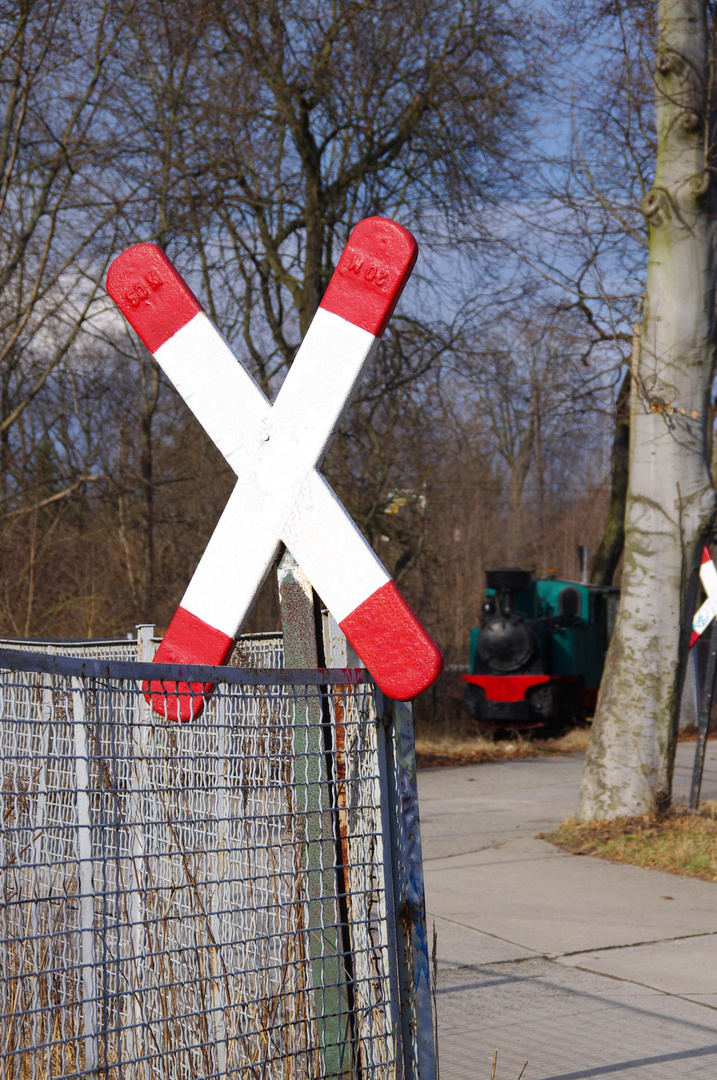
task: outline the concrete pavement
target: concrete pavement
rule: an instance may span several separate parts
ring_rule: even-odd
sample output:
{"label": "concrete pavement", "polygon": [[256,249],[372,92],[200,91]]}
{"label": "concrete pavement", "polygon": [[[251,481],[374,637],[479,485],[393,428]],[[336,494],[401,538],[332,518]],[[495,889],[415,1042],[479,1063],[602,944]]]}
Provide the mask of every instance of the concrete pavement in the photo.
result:
{"label": "concrete pavement", "polygon": [[[439,966],[438,1003],[441,1080],[490,1080],[494,1048],[499,1050],[496,1080],[516,1080],[526,1059],[525,1080],[580,1080],[611,1075],[627,1080],[717,1077],[717,884],[566,854],[534,836],[574,814],[582,765],[581,755],[420,771],[419,790],[429,929],[436,922]],[[675,795],[687,798],[694,744],[679,744]],[[710,742],[703,791],[705,798],[717,798],[717,743]]]}

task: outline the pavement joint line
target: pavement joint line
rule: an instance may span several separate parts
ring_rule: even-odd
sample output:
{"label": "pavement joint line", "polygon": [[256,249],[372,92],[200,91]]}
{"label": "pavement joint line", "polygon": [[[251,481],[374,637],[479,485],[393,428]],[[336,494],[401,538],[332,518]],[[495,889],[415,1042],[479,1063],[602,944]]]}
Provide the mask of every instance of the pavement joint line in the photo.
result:
{"label": "pavement joint line", "polygon": [[430,862],[439,862],[451,858],[455,858],[466,855],[476,854],[494,848],[496,844],[487,844],[481,847],[457,854],[431,857],[423,856],[423,861],[424,865]]}
{"label": "pavement joint line", "polygon": [[[619,945],[599,946],[592,949],[574,951],[562,953],[541,953],[524,944],[452,919],[427,912],[429,918],[439,920],[515,947],[528,950],[532,955],[491,962],[491,964],[510,965],[517,965],[542,959],[548,962],[559,964],[561,960],[576,956],[638,948],[717,935],[717,931],[709,931]],[[668,997],[673,997],[717,1011],[717,1006],[695,1001],[691,998],[660,989],[649,984],[578,965],[571,965],[572,969],[582,971],[649,989]],[[444,960],[445,970],[474,970],[488,965],[464,964]]]}
{"label": "pavement joint line", "polygon": [[[532,793],[561,787],[566,788],[574,787],[576,781],[560,779],[555,781],[529,787],[517,789],[518,793],[516,799],[522,800]],[[420,774],[441,773],[447,769],[456,768],[477,768],[493,764],[501,765],[522,764],[520,758],[518,761],[469,763],[465,765],[448,766],[448,767],[439,766],[432,768],[422,768],[418,770]],[[481,794],[473,797],[478,801],[490,803],[494,801],[499,802],[506,792],[499,788],[498,790]],[[427,803],[434,801],[440,801],[437,795],[426,795],[423,800]],[[538,759],[533,758],[529,759],[523,759],[534,763]],[[691,771],[686,774],[691,776]]]}
{"label": "pavement joint line", "polygon": [[582,955],[587,955],[600,952],[616,951],[625,949],[646,947],[673,942],[686,940],[708,936],[717,936],[717,930],[706,930],[693,933],[631,943],[601,946],[596,946],[595,948],[545,954],[547,959],[556,959]]}
{"label": "pavement joint line", "polygon": [[[702,881],[645,876],[640,870],[589,858],[581,874],[575,855],[551,845],[542,838],[569,816],[582,765],[577,756],[541,766],[538,760],[504,762],[501,770],[480,770],[475,766],[424,777],[434,798],[421,803],[428,815],[426,875],[427,903],[438,932],[437,1006],[440,1032],[446,1024],[447,1079],[476,1075],[475,1050],[490,1046],[526,1044],[540,1057],[539,1080],[600,1080],[608,1075],[717,1077],[717,990],[706,962],[717,940],[717,909]],[[596,926],[563,928],[552,914],[562,901],[555,884],[567,883],[579,899],[604,898],[607,905]],[[694,746],[677,748],[687,765],[679,771],[679,790],[688,789]],[[534,880],[548,888],[535,914],[529,884]],[[503,912],[504,898],[486,890],[487,881],[499,882],[511,899],[509,912]],[[717,799],[715,763],[704,771],[711,797]],[[578,1027],[592,1016],[596,1030],[589,1036]],[[671,892],[680,903],[669,905],[656,897]],[[648,901],[650,921],[634,915]],[[574,861],[559,868],[553,860],[563,855]],[[659,936],[646,939],[631,936],[650,932]],[[711,743],[707,751],[717,758],[717,744]],[[559,1038],[574,1027],[575,1039]],[[461,786],[470,779],[478,781],[470,790]],[[561,782],[574,773],[574,785]],[[522,782],[535,790],[519,790]],[[539,942],[552,948],[538,951]],[[515,931],[519,939],[504,936]]]}
{"label": "pavement joint line", "polygon": [[[475,927],[469,925],[440,915],[435,915],[429,911],[426,918],[441,920],[450,924],[516,947],[526,949],[534,954],[529,957],[520,958],[520,960],[530,960],[544,958],[548,959],[547,955],[539,952],[512,940],[484,930],[480,930]],[[475,964],[457,964],[456,967],[475,967]],[[504,962],[515,962],[513,960]]]}
{"label": "pavement joint line", "polygon": [[[551,861],[566,858],[582,858],[582,856],[578,856],[568,852],[557,851],[553,853],[547,853],[527,858],[514,858],[486,863],[481,864],[481,868],[487,868],[495,866],[509,866],[517,863],[526,864]],[[424,864],[444,862],[451,858],[458,858],[461,856],[447,856],[440,859],[430,860],[424,860]],[[473,852],[467,852],[466,855],[479,854],[483,851],[491,850],[491,848],[486,848]]]}
{"label": "pavement joint line", "polygon": [[[527,839],[535,839],[542,840],[550,847],[555,847],[538,835],[522,834],[503,841],[498,841],[472,850],[441,856],[423,858],[423,864],[443,862],[451,859],[455,859],[474,854],[478,854],[485,851],[502,849],[515,842]],[[531,862],[557,858],[584,858],[571,852],[555,849],[528,859],[521,859],[520,862]],[[509,865],[508,861],[504,865]]]}
{"label": "pavement joint line", "polygon": [[424,857],[423,860],[424,865],[431,863],[437,863],[445,861],[449,859],[462,857],[464,856],[482,853],[483,851],[496,850],[505,846],[505,842],[501,842],[497,844],[488,844],[484,846],[467,851],[448,855],[432,857]]}
{"label": "pavement joint line", "polygon": [[[537,959],[543,959],[553,962],[558,962],[562,959],[577,956],[587,956],[592,954],[658,945],[710,936],[717,936],[717,930],[707,931],[637,942],[603,946],[566,952],[540,952],[522,943],[441,915],[436,915],[428,911],[426,916],[433,920],[439,920],[515,947],[528,950],[533,954],[527,957],[512,958],[495,962],[516,964]],[[450,965],[456,969],[476,967],[476,964],[464,964],[454,963]]]}

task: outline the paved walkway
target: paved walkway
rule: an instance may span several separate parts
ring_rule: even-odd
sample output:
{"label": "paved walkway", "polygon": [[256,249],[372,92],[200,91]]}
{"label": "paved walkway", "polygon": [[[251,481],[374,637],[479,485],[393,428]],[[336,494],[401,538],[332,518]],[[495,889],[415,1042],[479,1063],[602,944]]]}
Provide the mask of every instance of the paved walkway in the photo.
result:
{"label": "paved walkway", "polygon": [[[624,1080],[714,1080],[717,1076],[717,884],[567,854],[534,837],[575,813],[582,758],[575,756],[421,771],[418,775],[429,925],[436,923],[439,962],[438,1003],[441,1080],[490,1080],[494,1048],[498,1048],[497,1080],[515,1080],[528,1059],[523,1080],[580,1080],[611,1075]],[[676,774],[676,795],[687,798],[694,744],[680,744]],[[705,798],[717,798],[717,743],[710,742],[703,791]]]}

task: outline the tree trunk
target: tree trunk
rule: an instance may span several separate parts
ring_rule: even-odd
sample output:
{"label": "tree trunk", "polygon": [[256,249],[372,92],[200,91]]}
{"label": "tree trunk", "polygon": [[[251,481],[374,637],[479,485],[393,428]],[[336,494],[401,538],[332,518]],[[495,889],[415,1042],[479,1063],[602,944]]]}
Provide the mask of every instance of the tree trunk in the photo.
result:
{"label": "tree trunk", "polygon": [[[593,563],[590,580],[592,584],[605,587],[612,585],[615,572],[624,548],[624,530],[629,471],[629,420],[631,376],[629,368],[619,390],[616,405],[616,415],[611,458],[611,486],[608,516],[604,532]],[[639,327],[635,327],[634,353],[639,347]]]}
{"label": "tree trunk", "polygon": [[708,406],[714,359],[715,272],[714,235],[714,184],[709,178],[712,125],[709,114],[706,4],[701,0],[660,0],[655,79],[658,143],[655,183],[642,204],[649,228],[648,272],[639,351],[633,366],[630,426],[630,462],[621,601],[618,619],[609,650],[582,783],[578,818],[585,820],[637,815],[669,806],[679,694],[691,612],[685,608],[697,561],[697,551],[712,523],[716,504],[708,457]]}

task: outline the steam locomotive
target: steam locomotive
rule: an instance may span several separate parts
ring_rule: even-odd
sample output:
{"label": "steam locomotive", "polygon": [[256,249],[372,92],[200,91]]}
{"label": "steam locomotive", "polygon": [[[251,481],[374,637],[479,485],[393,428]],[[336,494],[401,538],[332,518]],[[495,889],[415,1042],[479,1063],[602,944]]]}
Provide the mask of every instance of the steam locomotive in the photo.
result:
{"label": "steam locomotive", "polygon": [[619,590],[560,580],[553,577],[533,578],[530,570],[510,568],[487,571],[486,597],[479,626],[471,630],[470,674],[461,676],[467,684],[465,702],[467,712],[480,727],[518,729],[558,727],[583,719],[593,713],[607,648],[617,612]]}

